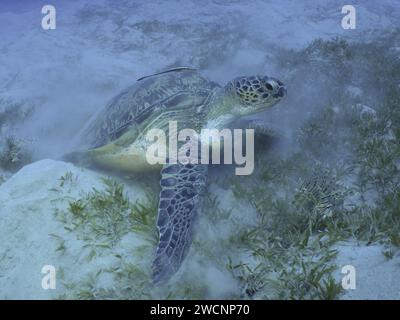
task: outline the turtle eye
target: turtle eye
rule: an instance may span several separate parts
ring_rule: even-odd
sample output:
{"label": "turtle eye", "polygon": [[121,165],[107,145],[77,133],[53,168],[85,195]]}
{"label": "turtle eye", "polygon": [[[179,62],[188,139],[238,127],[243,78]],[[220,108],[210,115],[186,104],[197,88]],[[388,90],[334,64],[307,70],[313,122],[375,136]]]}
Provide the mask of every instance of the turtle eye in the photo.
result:
{"label": "turtle eye", "polygon": [[273,86],[269,83],[266,83],[265,86],[268,90],[272,91],[273,90]]}

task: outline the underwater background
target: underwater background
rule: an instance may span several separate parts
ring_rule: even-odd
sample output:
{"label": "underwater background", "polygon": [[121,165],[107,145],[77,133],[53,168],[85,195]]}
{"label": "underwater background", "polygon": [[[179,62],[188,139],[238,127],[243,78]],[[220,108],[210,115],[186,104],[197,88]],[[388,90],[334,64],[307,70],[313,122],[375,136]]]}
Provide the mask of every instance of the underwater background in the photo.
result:
{"label": "underwater background", "polygon": [[[0,5],[0,298],[7,299],[400,299],[400,192],[400,4],[397,0],[365,1],[242,1],[238,0],[132,1],[2,1]],[[158,202],[159,176],[126,176],[85,169],[60,160],[61,156],[72,149],[74,138],[91,116],[106,105],[109,100],[141,76],[179,65],[195,66],[206,77],[223,85],[236,76],[257,74],[275,76],[287,84],[288,96],[274,108],[253,117],[271,125],[280,135],[266,140],[257,140],[255,172],[249,176],[234,176],[232,168],[211,168],[205,207],[198,219],[193,245],[180,270],[167,284],[157,287],[150,285],[150,267],[157,239],[155,224]],[[56,6],[56,30],[43,30],[41,8],[47,4]],[[57,289],[43,290],[41,269],[47,265],[56,267]],[[342,6],[348,3],[356,8],[356,29],[342,29]],[[354,266],[357,281],[354,289],[343,288],[343,266]]]}

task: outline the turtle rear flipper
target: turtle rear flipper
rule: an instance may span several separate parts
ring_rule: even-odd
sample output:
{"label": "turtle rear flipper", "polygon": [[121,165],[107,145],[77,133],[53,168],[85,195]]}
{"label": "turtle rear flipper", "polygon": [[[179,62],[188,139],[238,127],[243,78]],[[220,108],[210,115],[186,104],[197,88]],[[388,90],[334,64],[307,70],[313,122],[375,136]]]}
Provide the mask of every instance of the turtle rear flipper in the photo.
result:
{"label": "turtle rear flipper", "polygon": [[86,167],[87,166],[91,166],[92,162],[91,158],[87,155],[87,150],[77,150],[79,151],[74,151],[64,154],[61,158],[62,161],[70,162],[74,164]]}
{"label": "turtle rear flipper", "polygon": [[161,171],[161,188],[158,212],[157,225],[159,232],[159,240],[153,265],[153,283],[158,284],[167,281],[179,268],[188,251],[192,241],[192,236],[193,222],[197,215],[199,209],[200,199],[205,187],[207,171],[207,165],[179,164],[166,164]]}

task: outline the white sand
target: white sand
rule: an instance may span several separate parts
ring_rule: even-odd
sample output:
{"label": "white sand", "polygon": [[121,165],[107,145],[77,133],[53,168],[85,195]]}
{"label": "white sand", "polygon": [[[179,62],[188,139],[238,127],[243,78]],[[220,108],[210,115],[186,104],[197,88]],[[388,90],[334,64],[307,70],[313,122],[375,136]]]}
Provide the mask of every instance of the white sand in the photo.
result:
{"label": "white sand", "polygon": [[[98,269],[102,266],[111,266],[113,262],[112,257],[106,255],[98,257],[89,262],[86,258],[87,250],[82,247],[83,243],[76,238],[74,234],[66,231],[61,223],[55,219],[55,210],[65,208],[69,199],[77,199],[85,191],[89,191],[94,187],[101,189],[103,185],[100,180],[101,175],[88,170],[79,169],[71,164],[52,160],[42,160],[25,167],[0,186],[0,299],[45,299],[57,297],[66,291],[60,280],[56,282],[56,290],[42,290],[41,282],[44,275],[40,272],[44,265],[54,265],[56,273],[62,269],[65,275],[66,282],[78,281],[94,270]],[[114,249],[114,253],[119,253],[123,256],[127,254],[129,260],[135,259],[129,252],[142,242],[139,238],[130,232]],[[70,170],[77,178],[76,183],[68,184],[60,189],[60,177]],[[63,254],[56,251],[59,242],[49,234],[55,234],[64,238],[67,249]],[[143,192],[132,187],[126,187],[131,201],[143,197]],[[109,278],[103,286],[113,285]],[[54,188],[58,188],[59,192],[50,191]]]}

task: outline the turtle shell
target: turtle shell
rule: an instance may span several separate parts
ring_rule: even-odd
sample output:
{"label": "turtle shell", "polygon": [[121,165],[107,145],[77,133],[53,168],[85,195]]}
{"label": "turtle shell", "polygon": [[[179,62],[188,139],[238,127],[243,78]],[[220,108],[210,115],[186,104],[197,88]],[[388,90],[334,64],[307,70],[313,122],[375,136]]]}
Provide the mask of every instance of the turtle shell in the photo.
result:
{"label": "turtle shell", "polygon": [[193,120],[193,115],[199,113],[199,108],[207,109],[213,90],[219,87],[219,85],[201,76],[198,72],[191,70],[180,71],[172,72],[146,77],[127,88],[115,97],[97,114],[93,118],[82,132],[82,135],[85,141],[85,147],[90,148],[97,148],[117,139],[123,134],[133,128],[140,128],[141,131],[145,131],[156,125],[161,119],[170,118],[183,121],[186,119]]}

